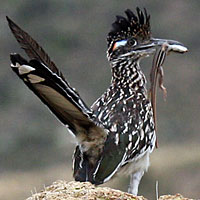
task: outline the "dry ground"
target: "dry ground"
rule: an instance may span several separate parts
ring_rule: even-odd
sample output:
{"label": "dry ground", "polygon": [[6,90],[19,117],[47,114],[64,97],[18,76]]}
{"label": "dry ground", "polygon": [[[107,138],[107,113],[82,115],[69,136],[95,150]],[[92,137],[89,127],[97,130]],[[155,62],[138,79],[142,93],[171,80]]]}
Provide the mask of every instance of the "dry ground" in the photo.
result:
{"label": "dry ground", "polygon": [[[199,199],[200,195],[200,147],[196,144],[194,144],[190,146],[171,147],[173,146],[163,147],[158,149],[153,152],[151,159],[151,164],[149,172],[144,178],[141,184],[141,188],[146,188],[154,195],[151,195],[155,197],[155,191],[154,180],[159,180],[159,194],[173,194],[180,193],[187,197],[195,199]],[[28,197],[32,194],[40,191],[46,186],[57,180],[65,180],[68,182],[73,180],[71,173],[71,167],[64,164],[59,164],[48,168],[44,168],[40,170],[24,171],[9,172],[0,174],[0,199],[5,200],[9,200],[13,199],[18,200],[24,199]],[[103,186],[109,186],[113,188],[119,189],[126,190],[127,183],[127,179],[123,178],[117,178]],[[150,185],[145,185],[149,180],[147,179],[151,179]],[[145,193],[140,191],[139,193],[141,194]]]}
{"label": "dry ground", "polygon": [[[73,181],[68,183],[65,181],[61,181],[61,180],[55,182],[51,185],[45,188],[42,192],[34,194],[26,200],[80,200],[147,200],[147,199],[141,196],[136,196],[117,190],[106,187],[96,187],[90,183],[88,182],[82,183]],[[177,195],[165,195],[159,198],[158,200],[193,200],[191,199],[185,198],[181,195],[179,194],[175,194]]]}

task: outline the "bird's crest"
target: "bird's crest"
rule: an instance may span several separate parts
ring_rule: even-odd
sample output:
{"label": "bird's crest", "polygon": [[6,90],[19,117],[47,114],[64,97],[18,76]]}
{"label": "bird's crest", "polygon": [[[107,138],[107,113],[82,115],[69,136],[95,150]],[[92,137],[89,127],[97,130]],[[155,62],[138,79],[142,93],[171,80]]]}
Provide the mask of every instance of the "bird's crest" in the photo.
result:
{"label": "bird's crest", "polygon": [[146,10],[144,7],[144,12],[137,7],[136,9],[137,13],[138,14],[134,14],[130,9],[127,9],[125,12],[127,16],[127,18],[126,18],[122,16],[116,16],[116,21],[112,24],[112,28],[110,32],[109,31],[107,39],[108,45],[108,47],[115,41],[126,39],[130,37],[141,38],[139,39],[145,40],[143,39],[148,39],[151,37],[150,22],[150,15],[148,15]]}

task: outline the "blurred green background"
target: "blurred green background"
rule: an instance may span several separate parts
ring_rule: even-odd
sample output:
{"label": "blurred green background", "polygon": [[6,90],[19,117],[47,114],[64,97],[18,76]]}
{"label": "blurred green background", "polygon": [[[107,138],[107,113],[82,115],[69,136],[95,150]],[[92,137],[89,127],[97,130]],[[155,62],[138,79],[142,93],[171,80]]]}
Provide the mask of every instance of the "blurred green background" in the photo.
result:
{"label": "blurred green background", "polygon": [[[180,192],[187,197],[200,198],[200,107],[200,12],[200,0],[156,0],[152,1],[146,0],[103,0],[99,1],[95,0],[62,0],[58,1],[54,0],[9,0],[5,1],[1,0],[0,17],[0,127],[0,199],[5,200],[16,199],[23,199],[40,190],[47,185],[58,179],[72,180],[71,159],[75,143],[73,138],[40,101],[37,97],[33,95],[10,69],[9,53],[16,52],[25,55],[10,32],[5,17],[7,15],[28,32],[40,43],[64,74],[71,85],[77,89],[84,100],[90,105],[104,92],[109,85],[111,76],[109,64],[106,58],[106,36],[116,15],[124,15],[123,11],[128,8],[133,9],[137,6],[141,8],[146,7],[151,16],[152,33],[154,37],[178,40],[188,46],[189,52],[183,55],[175,54],[168,56],[164,66],[165,75],[164,81],[168,91],[167,101],[163,102],[162,93],[158,91],[158,132],[159,148],[154,151],[151,157],[151,165],[140,185],[139,194],[151,199],[155,199],[155,181],[159,181],[159,195]],[[105,185],[126,191],[128,184],[128,177],[119,177]],[[148,58],[142,61],[142,68],[149,78],[152,59]]]}

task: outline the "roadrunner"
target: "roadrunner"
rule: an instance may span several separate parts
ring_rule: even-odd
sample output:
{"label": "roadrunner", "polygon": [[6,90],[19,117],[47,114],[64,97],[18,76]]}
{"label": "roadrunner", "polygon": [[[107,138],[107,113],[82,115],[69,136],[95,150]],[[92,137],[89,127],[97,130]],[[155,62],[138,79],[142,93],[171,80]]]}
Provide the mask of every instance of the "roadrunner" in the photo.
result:
{"label": "roadrunner", "polygon": [[96,185],[102,184],[109,180],[120,171],[130,174],[130,181],[129,192],[137,195],[140,181],[149,164],[149,156],[155,146],[156,139],[152,105],[148,97],[146,86],[146,79],[140,67],[140,63],[141,59],[154,54],[157,48],[161,47],[163,44],[167,44],[170,50],[176,52],[185,52],[187,49],[179,42],[170,40],[156,39],[151,36],[150,23],[150,17],[145,8],[142,12],[138,7],[135,14],[129,9],[125,10],[126,17],[121,16],[117,16],[111,30],[108,34],[107,41],[108,46],[107,57],[111,67],[112,75],[111,84],[101,97],[89,108],[83,101],[77,92],[68,83],[60,71],[45,52],[42,47],[17,25],[7,17],[10,28],[15,37],[30,59],[29,61],[15,53],[10,55],[11,61],[11,66],[14,71],[30,90],[32,90],[51,111],[74,135],[77,141],[77,145],[73,157],[73,174],[76,181],[88,181]]}

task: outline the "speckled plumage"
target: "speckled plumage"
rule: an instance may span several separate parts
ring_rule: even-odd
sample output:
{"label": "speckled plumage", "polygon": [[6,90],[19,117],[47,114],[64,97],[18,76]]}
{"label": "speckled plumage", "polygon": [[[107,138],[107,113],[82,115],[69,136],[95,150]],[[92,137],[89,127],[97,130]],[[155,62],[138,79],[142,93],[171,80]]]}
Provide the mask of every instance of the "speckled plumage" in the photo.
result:
{"label": "speckled plumage", "polygon": [[[120,143],[120,135],[129,138],[127,147],[128,147],[129,152],[127,156],[126,162],[130,161],[130,159],[135,158],[145,152],[148,148],[153,149],[155,140],[154,126],[152,108],[147,96],[146,86],[146,82],[145,77],[140,68],[137,62],[130,62],[128,61],[123,64],[124,68],[125,69],[121,68],[121,73],[119,76],[119,67],[117,66],[113,67],[113,73],[111,85],[105,93],[96,101],[92,107],[92,109],[97,118],[97,122],[104,125],[104,127],[114,134],[116,139],[116,144]],[[142,142],[145,149],[141,148]],[[117,72],[114,71],[117,67]]]}
{"label": "speckled plumage", "polygon": [[[156,139],[152,108],[147,96],[146,84],[146,80],[144,75],[140,68],[139,63],[131,59],[129,60],[120,61],[113,66],[112,67],[112,78],[111,85],[103,95],[93,104],[92,109],[97,119],[98,124],[102,124],[108,131],[107,145],[105,147],[100,165],[103,171],[110,167],[109,162],[114,163],[113,171],[114,170],[120,171],[123,166],[132,163],[132,165],[146,154],[151,153],[154,148]],[[149,167],[147,162],[140,170],[144,171]],[[129,166],[129,170],[125,172],[130,174],[135,172],[134,166],[131,171]],[[120,162],[115,158],[119,155],[118,149],[120,149]],[[112,177],[112,173],[106,175],[106,180]],[[112,155],[108,162],[106,158],[110,153]],[[104,159],[106,160],[104,164]]]}
{"label": "speckled plumage", "polygon": [[126,10],[127,19],[119,15],[113,25],[113,29],[109,32],[107,40],[108,44],[107,56],[111,66],[112,74],[111,84],[103,95],[92,105],[91,109],[87,107],[78,94],[68,83],[42,48],[31,37],[8,18],[9,25],[14,35],[31,60],[27,61],[18,54],[11,54],[11,66],[14,71],[23,81],[57,117],[60,121],[70,129],[75,136],[78,143],[73,158],[74,176],[75,180],[82,181],[89,181],[97,185],[107,181],[120,171],[126,171],[126,173],[133,174],[131,179],[133,183],[130,192],[137,194],[138,185],[144,172],[148,167],[149,163],[149,154],[153,151],[156,139],[152,108],[147,95],[146,80],[139,64],[141,59],[155,51],[147,51],[145,46],[149,41],[151,37],[150,26],[150,17],[144,9],[144,14],[138,7],[136,16],[131,10]]}

